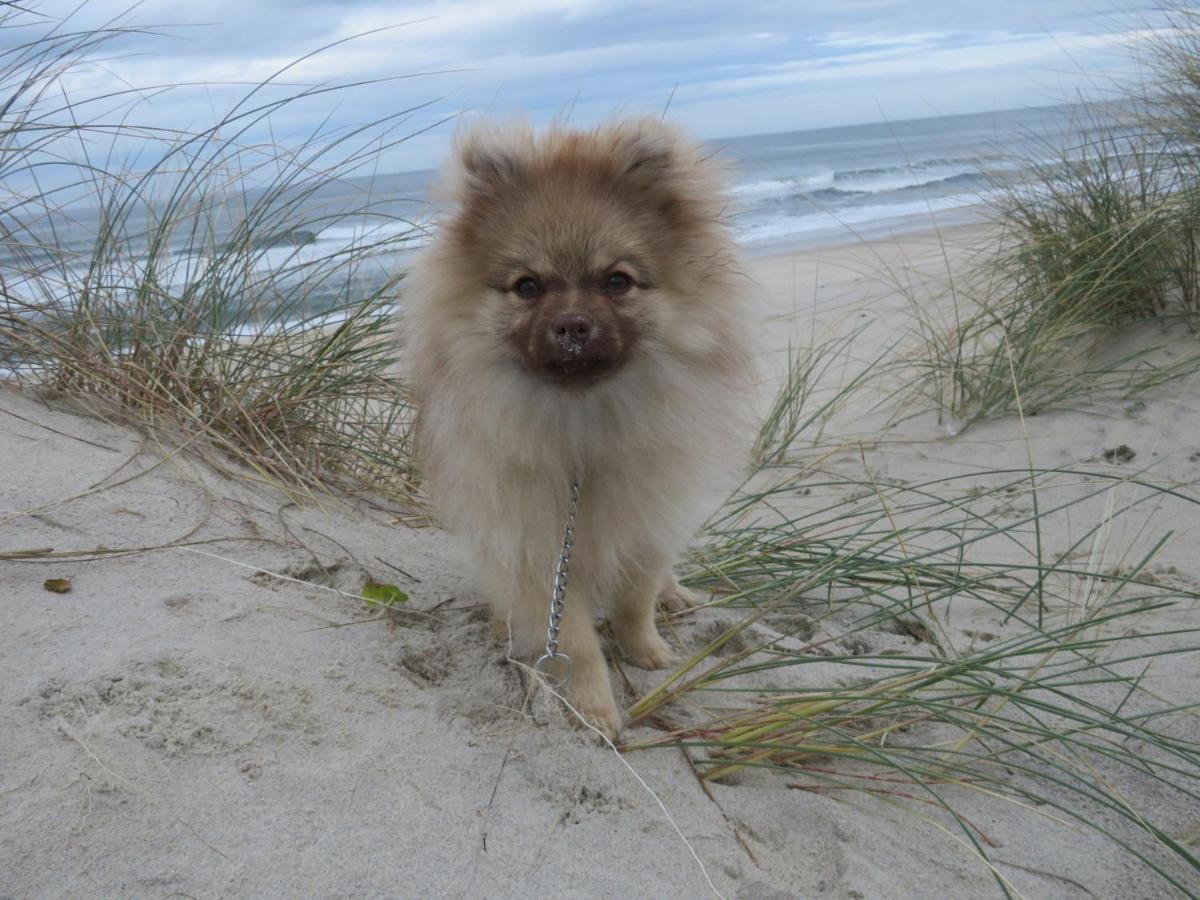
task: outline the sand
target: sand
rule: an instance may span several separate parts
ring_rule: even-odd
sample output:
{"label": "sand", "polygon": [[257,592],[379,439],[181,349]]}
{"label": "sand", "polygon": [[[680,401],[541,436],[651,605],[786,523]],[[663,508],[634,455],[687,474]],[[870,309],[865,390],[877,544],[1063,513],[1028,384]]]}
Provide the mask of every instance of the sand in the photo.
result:
{"label": "sand", "polygon": [[[703,789],[678,750],[617,755],[542,703],[522,712],[522,677],[493,641],[481,600],[454,541],[434,528],[409,528],[387,504],[335,499],[301,506],[272,487],[218,473],[187,453],[165,453],[134,432],[12,389],[0,393],[0,897],[641,897],[838,898],[999,896],[997,880],[961,840],[935,818],[859,795],[794,791],[765,773]],[[1200,479],[1199,385],[1182,381],[1130,402],[976,424],[962,434],[920,408],[904,421],[870,392],[827,422],[824,440],[863,439],[860,450],[834,455],[829,467],[909,480],[988,467],[1092,461],[1123,443],[1159,478],[1194,487]],[[861,330],[838,373],[843,380],[906,334],[908,300],[873,272],[904,262],[933,281],[946,271],[942,245],[931,234],[754,259],[747,264],[762,321],[764,394],[780,372],[788,343]],[[993,864],[1028,897],[1169,897],[1166,887],[1095,836],[1017,807],[967,795],[961,808],[994,840]],[[1174,538],[1153,562],[1154,571],[1194,588],[1200,583],[1200,516],[1182,505],[1169,513]],[[1169,527],[1147,510],[1115,528],[1104,549],[1115,564]],[[1157,691],[1180,702],[1196,702],[1200,669],[1193,655],[1150,673]],[[404,612],[379,616],[351,597],[367,577],[397,583],[412,596]],[[1200,813],[1152,786],[1131,782],[1120,787],[1182,829],[1196,828]],[[125,550],[86,558],[3,561],[5,550]],[[690,650],[712,631],[715,613],[680,627],[677,639]],[[955,621],[956,638],[1002,626],[980,610]],[[960,267],[979,231],[958,229],[950,238],[949,264]],[[1047,540],[1059,540],[1100,510],[1083,503]],[[662,676],[628,669],[627,702]],[[1200,626],[1194,607],[1162,615],[1178,627]],[[73,590],[59,595],[42,587],[47,578],[70,578]],[[878,646],[901,638],[881,633],[864,638]]]}

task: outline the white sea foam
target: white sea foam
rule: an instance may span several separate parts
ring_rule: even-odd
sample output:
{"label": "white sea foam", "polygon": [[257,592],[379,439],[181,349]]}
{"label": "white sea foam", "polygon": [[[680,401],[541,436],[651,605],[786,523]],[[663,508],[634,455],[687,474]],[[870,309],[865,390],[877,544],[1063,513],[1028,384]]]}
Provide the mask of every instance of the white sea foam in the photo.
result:
{"label": "white sea foam", "polygon": [[978,176],[983,174],[984,168],[978,161],[972,162],[933,164],[910,167],[897,167],[852,173],[836,176],[833,186],[836,190],[853,193],[888,193],[908,188],[934,185],[964,176]]}
{"label": "white sea foam", "polygon": [[749,244],[780,241],[816,232],[842,230],[853,231],[863,226],[883,224],[963,208],[984,202],[986,198],[977,193],[961,193],[934,199],[895,203],[862,205],[799,215],[785,214],[743,220],[733,224],[738,243]]}
{"label": "white sea foam", "polygon": [[776,197],[784,197],[814,193],[833,188],[837,173],[831,169],[820,169],[809,173],[796,174],[748,182],[734,186],[730,191],[736,198],[748,201]]}
{"label": "white sea foam", "polygon": [[401,239],[406,242],[427,240],[430,227],[429,221],[402,221],[390,220],[377,222],[367,221],[350,225],[337,225],[324,228],[317,235],[317,242],[333,242],[345,245],[367,245],[395,239]]}
{"label": "white sea foam", "polygon": [[933,186],[956,179],[982,176],[986,173],[1006,170],[1003,163],[974,158],[925,160],[909,164],[872,168],[837,170],[826,168],[746,181],[733,187],[730,193],[741,206],[753,207],[831,192],[847,194],[885,194],[910,188]]}
{"label": "white sea foam", "polygon": [[[330,328],[339,325],[353,317],[362,315],[362,311],[355,307],[341,307],[332,311],[300,318],[293,318],[260,322],[247,322],[229,329],[229,336],[236,340],[247,340],[299,330],[305,331]],[[397,303],[371,311],[372,318],[392,319],[399,311],[402,305]]]}

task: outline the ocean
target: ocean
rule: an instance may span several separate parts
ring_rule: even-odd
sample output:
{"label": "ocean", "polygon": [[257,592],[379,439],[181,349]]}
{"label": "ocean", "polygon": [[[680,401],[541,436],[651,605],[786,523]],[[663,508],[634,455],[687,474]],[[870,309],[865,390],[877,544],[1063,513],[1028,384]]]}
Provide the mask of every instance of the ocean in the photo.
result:
{"label": "ocean", "polygon": [[[729,217],[737,241],[750,253],[775,252],[881,234],[925,229],[935,222],[947,225],[978,218],[991,193],[1025,176],[1029,161],[1052,162],[1058,150],[1080,145],[1090,130],[1077,107],[1063,106],[949,116],[728,138],[707,142],[728,165],[731,189]],[[356,228],[347,222],[320,232],[316,239],[331,246],[347,240],[396,234],[397,251],[427,242],[437,209],[427,198],[434,171],[418,171],[346,181],[359,196],[404,199],[387,203],[388,211],[404,216],[417,228],[414,233],[401,223]]]}
{"label": "ocean", "polygon": [[732,221],[739,242],[751,252],[775,251],[927,228],[934,223],[948,225],[979,218],[993,193],[1026,176],[1028,163],[1051,163],[1060,150],[1076,147],[1089,136],[1076,107],[1055,107],[959,115],[734,138],[714,143],[732,160],[734,173]]}
{"label": "ocean", "polygon": [[[1082,145],[1097,126],[1095,109],[1085,116],[1077,106],[999,111],[728,138],[707,142],[728,165],[730,180],[729,219],[737,241],[751,255],[889,234],[978,220],[993,193],[1027,176],[1029,163],[1050,164],[1065,150]],[[436,172],[420,171],[349,180],[362,195],[405,198],[390,208],[417,227],[412,233],[400,222],[362,229],[345,223],[318,233],[318,241],[332,246],[347,240],[395,233],[398,252],[427,242],[438,209],[428,201],[428,188]]]}
{"label": "ocean", "polygon": [[[1095,120],[1070,106],[920,119],[730,138],[708,142],[729,165],[731,189],[728,217],[737,241],[749,255],[848,241],[980,219],[990,194],[1026,176],[1028,162],[1054,160],[1058,148],[1081,145]],[[262,218],[270,224],[256,229],[258,243],[248,259],[237,262],[257,270],[272,291],[353,247],[369,246],[369,253],[355,253],[353,276],[307,292],[303,306],[307,316],[367,295],[402,266],[406,257],[431,238],[438,209],[429,198],[432,170],[345,178],[325,184],[298,199],[285,193]],[[20,274],[38,262],[33,247],[53,248],[45,261],[68,296],[73,292],[66,283],[87,277],[99,212],[79,209],[37,226],[21,247],[0,245],[0,270],[13,294],[25,294]],[[255,204],[255,189],[231,191],[222,214],[204,210],[202,244],[215,249],[197,255],[194,235],[181,228],[167,238],[170,259],[157,258],[155,280],[166,286],[197,282],[232,238],[236,222]],[[126,278],[142,237],[129,232],[124,239],[123,273]],[[245,280],[245,293],[254,294],[256,278]]]}
{"label": "ocean", "polygon": [[[1026,176],[1029,162],[1052,163],[1062,150],[1081,145],[1096,127],[1095,110],[1085,117],[1076,106],[1000,111],[727,138],[707,142],[728,165],[731,185],[729,216],[737,241],[750,252],[772,252],[928,227],[933,223],[950,224],[977,218],[992,193]],[[412,199],[411,218],[424,229],[437,210],[426,201],[433,170],[376,177],[367,190],[376,196],[403,195]],[[320,240],[342,240],[353,232],[343,227],[320,234]],[[413,244],[428,239],[425,233],[409,236]]]}

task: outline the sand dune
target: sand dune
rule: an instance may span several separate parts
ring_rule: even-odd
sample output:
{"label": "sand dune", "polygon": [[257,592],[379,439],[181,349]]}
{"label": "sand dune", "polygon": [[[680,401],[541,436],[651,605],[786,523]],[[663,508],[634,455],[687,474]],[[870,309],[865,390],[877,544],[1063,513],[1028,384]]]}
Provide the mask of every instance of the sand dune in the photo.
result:
{"label": "sand dune", "polygon": [[[619,755],[573,727],[546,701],[522,710],[523,677],[493,641],[481,599],[453,540],[434,528],[409,528],[388,505],[340,498],[300,506],[275,488],[216,472],[185,452],[165,453],[134,432],[10,388],[0,394],[0,895],[17,897],[295,897],[299,896],[550,897],[795,897],[996,896],[998,881],[964,841],[928,815],[865,795],[788,790],[779,777],[759,773],[703,788],[680,752],[665,750]],[[873,407],[881,392],[868,392],[824,425],[830,439],[862,438],[862,445],[830,458],[834,470],[869,469],[879,479],[919,479],[938,472],[1104,461],[1103,452],[1125,444],[1137,457],[1111,466],[1152,466],[1155,478],[1194,487],[1200,479],[1200,385],[1178,381],[1133,402],[980,423],[957,437],[921,410],[894,428],[895,407]],[[930,235],[812,251],[749,262],[761,310],[765,382],[780,377],[788,343],[861,329],[838,375],[843,380],[904,337],[906,300],[873,273],[902,261],[933,281],[945,268],[942,246]],[[1029,810],[966,793],[960,809],[996,842],[990,854],[1005,879],[1027,897],[1150,897],[1168,890],[1096,837]],[[1185,506],[1130,516],[1108,538],[1112,565],[1174,529],[1151,571],[1194,590],[1200,587],[1200,518]],[[1156,691],[1183,704],[1200,696],[1200,668],[1194,656],[1174,658],[1148,674]],[[1199,814],[1185,799],[1133,780],[1117,786],[1187,832]],[[353,597],[367,578],[395,582],[412,596],[398,612],[377,614]],[[950,626],[963,647],[1004,630],[994,610],[965,610]],[[677,627],[675,639],[686,651],[699,647],[730,614],[709,611]],[[1056,519],[1047,541],[1063,543],[1109,501],[1097,498]],[[662,676],[627,668],[613,681],[629,702]],[[1200,612],[1192,608],[1155,614],[1176,628],[1200,626]],[[874,647],[909,645],[918,638],[881,631],[858,637]],[[948,251],[957,266],[976,232],[963,231]],[[4,553],[53,547],[38,559],[5,560]],[[49,578],[70,578],[68,594],[45,590]],[[1195,740],[1198,725],[1189,717],[1178,728]]]}

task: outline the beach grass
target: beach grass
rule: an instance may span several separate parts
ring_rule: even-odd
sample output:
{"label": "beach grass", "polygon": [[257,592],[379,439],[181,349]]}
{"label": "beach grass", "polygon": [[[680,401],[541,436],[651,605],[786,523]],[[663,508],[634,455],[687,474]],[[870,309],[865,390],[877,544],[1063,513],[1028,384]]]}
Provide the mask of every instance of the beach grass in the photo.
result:
{"label": "beach grass", "polygon": [[[992,225],[992,242],[978,265],[929,297],[908,291],[920,348],[913,356],[909,390],[960,428],[982,419],[1016,412],[1018,395],[1028,414],[1107,396],[1127,396],[1200,370],[1200,346],[1193,340],[1200,324],[1200,160],[1195,149],[1200,130],[1200,86],[1195,61],[1200,53],[1200,10],[1186,2],[1166,8],[1163,22],[1133,47],[1145,76],[1115,101],[1075,104],[1072,143],[1060,144],[1026,135],[1029,154],[1016,161],[1027,175],[1018,182],[997,183],[984,202]],[[1159,340],[1123,351],[1122,333],[1149,320],[1160,325]],[[1168,344],[1181,352],[1167,365],[1155,351]]]}
{"label": "beach grass", "polygon": [[785,462],[803,435],[804,441],[813,444],[820,441],[828,421],[871,377],[876,367],[866,366],[859,375],[840,382],[827,396],[815,397],[818,385],[833,382],[832,374],[844,365],[850,349],[865,329],[860,327],[847,334],[818,341],[807,347],[789,346],[783,386],[776,394],[760,425],[752,450],[752,459],[759,466]]}
{"label": "beach grass", "polygon": [[[232,458],[261,478],[306,492],[336,483],[369,488],[395,498],[411,500],[416,484],[408,443],[413,411],[394,372],[396,355],[392,332],[400,275],[387,256],[419,231],[364,191],[353,203],[321,204],[322,188],[369,170],[397,136],[403,112],[363,127],[312,134],[289,145],[248,143],[246,134],[297,103],[337,88],[282,89],[269,82],[248,88],[211,126],[194,132],[141,128],[130,118],[143,92],[132,90],[64,100],[63,80],[130,29],[115,27],[78,32],[15,8],[0,14],[0,28],[23,35],[0,56],[0,99],[5,113],[0,160],[6,188],[0,215],[7,258],[0,270],[0,363],[14,379],[142,428],[166,445],[186,445],[221,464]],[[325,251],[316,236],[330,226],[354,234],[345,245]],[[121,157],[132,140],[137,158]]]}
{"label": "beach grass", "polygon": [[[979,469],[908,484],[835,474],[823,461],[857,454],[856,448],[826,446],[780,464],[778,454],[764,462],[706,526],[685,581],[713,595],[707,609],[725,612],[727,625],[629,708],[631,724],[654,724],[661,733],[632,740],[626,751],[682,747],[703,779],[720,782],[773,773],[781,787],[814,792],[850,792],[901,807],[931,821],[977,856],[1005,895],[1018,895],[991,858],[996,844],[977,820],[1005,805],[1071,830],[1092,830],[1185,895],[1200,886],[1200,856],[1178,831],[1178,817],[1123,792],[1132,777],[1193,803],[1200,799],[1200,747],[1192,727],[1200,702],[1160,695],[1153,672],[1174,659],[1184,662],[1200,651],[1200,630],[1185,616],[1200,596],[1186,581],[1164,577],[1153,562],[1172,536],[1163,522],[1200,504],[1196,491],[1137,472],[1114,473],[1110,467]],[[994,632],[965,639],[949,624],[971,614],[997,622]],[[802,411],[774,409],[763,430],[773,434],[778,420],[803,418]],[[800,395],[785,378],[776,407]],[[1139,540],[1123,545],[1114,534],[1136,534]]]}

